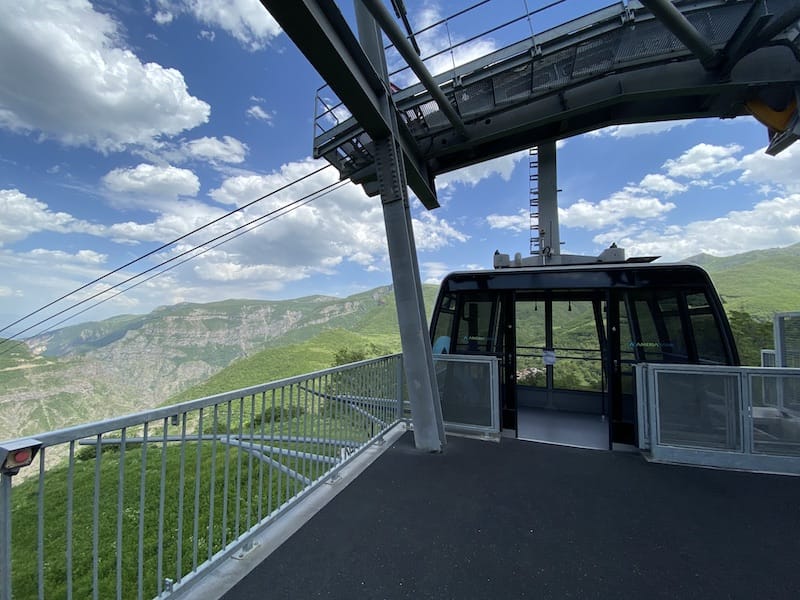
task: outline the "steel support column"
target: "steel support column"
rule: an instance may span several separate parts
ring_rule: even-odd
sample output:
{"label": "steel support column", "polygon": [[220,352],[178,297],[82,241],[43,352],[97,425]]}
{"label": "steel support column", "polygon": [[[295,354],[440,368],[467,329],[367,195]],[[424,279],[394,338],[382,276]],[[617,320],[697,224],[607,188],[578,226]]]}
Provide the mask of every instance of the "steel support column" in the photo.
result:
{"label": "steel support column", "polygon": [[[376,169],[383,210],[398,317],[408,393],[411,407],[416,449],[439,453],[446,442],[441,408],[425,311],[412,225],[404,165],[396,138],[396,117],[387,96],[383,96],[381,104],[384,115],[392,128],[392,135],[374,140]],[[377,73],[386,81],[388,77],[380,30],[361,0],[354,0],[360,42]]]}
{"label": "steel support column", "polygon": [[539,205],[540,251],[546,261],[548,257],[560,255],[560,242],[558,208],[557,160],[556,141],[550,141],[538,144],[538,169]]}

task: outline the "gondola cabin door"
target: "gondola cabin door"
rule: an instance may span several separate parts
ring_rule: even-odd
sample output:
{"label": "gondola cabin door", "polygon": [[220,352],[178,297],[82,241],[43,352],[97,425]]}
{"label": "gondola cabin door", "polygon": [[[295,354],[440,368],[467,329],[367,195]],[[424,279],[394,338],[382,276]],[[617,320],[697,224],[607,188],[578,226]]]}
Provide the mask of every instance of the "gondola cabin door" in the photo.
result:
{"label": "gondola cabin door", "polygon": [[518,438],[598,448],[610,448],[612,394],[620,385],[610,385],[609,376],[615,376],[611,369],[613,357],[608,344],[605,294],[598,292],[584,292],[549,290],[521,292],[515,294],[512,317],[513,341],[511,356],[514,366],[506,371],[510,380],[506,385],[507,393],[514,393]]}

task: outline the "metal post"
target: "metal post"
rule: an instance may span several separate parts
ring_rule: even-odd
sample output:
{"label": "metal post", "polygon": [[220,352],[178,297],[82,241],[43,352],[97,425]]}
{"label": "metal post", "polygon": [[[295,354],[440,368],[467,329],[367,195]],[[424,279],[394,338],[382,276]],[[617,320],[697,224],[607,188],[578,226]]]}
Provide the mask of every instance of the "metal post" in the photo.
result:
{"label": "metal post", "polygon": [[544,257],[560,255],[560,240],[558,211],[557,164],[556,141],[551,141],[538,144],[538,178],[539,200],[540,251]]}
{"label": "metal post", "polygon": [[[375,159],[385,224],[408,390],[414,428],[414,438],[417,449],[438,453],[446,442],[441,409],[427,325],[409,205],[405,172],[396,141],[396,115],[389,102],[389,98],[384,94],[382,101],[382,108],[393,129],[393,135],[381,140],[375,140]],[[376,70],[388,87],[388,77],[380,30],[375,21],[360,0],[355,0],[355,6],[360,42]]]}
{"label": "metal post", "polygon": [[0,474],[0,574],[0,600],[12,600],[11,546],[11,489],[12,475]]}
{"label": "metal post", "polygon": [[404,414],[403,387],[404,371],[403,358],[402,354],[398,358],[396,368],[396,393],[397,405],[396,416],[397,420],[402,420]]}

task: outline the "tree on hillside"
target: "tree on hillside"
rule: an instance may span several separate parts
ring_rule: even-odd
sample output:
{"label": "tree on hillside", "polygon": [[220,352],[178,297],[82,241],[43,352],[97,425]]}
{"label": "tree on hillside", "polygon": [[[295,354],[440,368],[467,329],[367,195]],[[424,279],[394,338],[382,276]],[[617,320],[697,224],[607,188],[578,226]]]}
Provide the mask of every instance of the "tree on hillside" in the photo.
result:
{"label": "tree on hillside", "polygon": [[334,367],[352,363],[389,354],[389,350],[374,343],[370,343],[360,348],[343,347],[335,352],[333,364]]}
{"label": "tree on hillside", "polygon": [[739,352],[741,363],[747,366],[760,366],[760,350],[774,348],[773,329],[772,321],[755,318],[748,313],[741,311],[731,311],[728,316],[731,327]]}

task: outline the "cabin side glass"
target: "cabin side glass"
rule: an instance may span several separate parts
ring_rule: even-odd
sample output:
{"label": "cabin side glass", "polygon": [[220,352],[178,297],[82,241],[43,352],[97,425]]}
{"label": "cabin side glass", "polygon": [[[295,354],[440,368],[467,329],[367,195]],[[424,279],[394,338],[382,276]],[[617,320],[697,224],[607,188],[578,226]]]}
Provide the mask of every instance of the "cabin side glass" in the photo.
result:
{"label": "cabin side glass", "polygon": [[452,345],[453,352],[459,354],[494,354],[499,351],[501,342],[499,338],[499,304],[496,292],[487,294],[469,294],[462,297],[457,309],[457,313],[455,338]]}
{"label": "cabin side glass", "polygon": [[434,354],[450,353],[452,350],[452,335],[456,309],[456,298],[454,294],[449,293],[441,296],[438,301],[433,317],[434,321],[433,325],[432,350]]}
{"label": "cabin side glass", "polygon": [[685,364],[731,364],[734,358],[728,356],[721,321],[722,316],[717,313],[707,292],[703,290],[658,289],[654,290],[636,290],[629,292],[631,348],[635,350],[636,360],[646,362],[667,362]]}
{"label": "cabin side glass", "polygon": [[726,349],[720,329],[720,324],[716,318],[708,295],[704,291],[686,295],[688,313],[690,320],[696,347],[698,361],[702,364],[728,364]]}

